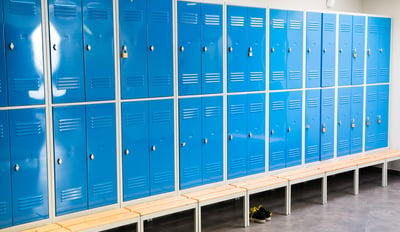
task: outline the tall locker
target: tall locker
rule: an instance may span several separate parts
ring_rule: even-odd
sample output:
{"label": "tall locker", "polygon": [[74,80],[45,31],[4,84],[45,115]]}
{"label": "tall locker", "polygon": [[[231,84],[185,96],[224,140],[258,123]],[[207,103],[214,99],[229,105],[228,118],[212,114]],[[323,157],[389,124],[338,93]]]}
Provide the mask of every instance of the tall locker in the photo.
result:
{"label": "tall locker", "polygon": [[2,184],[2,191],[0,191],[0,212],[2,212],[0,215],[0,228],[4,228],[8,227],[12,225],[12,206],[11,177],[10,150],[9,124],[8,112],[9,111],[3,110],[0,113],[0,174],[0,181]]}
{"label": "tall locker", "polygon": [[338,85],[341,86],[351,85],[351,78],[352,50],[352,40],[353,32],[352,34],[353,21],[353,17],[350,15],[339,15],[339,32],[338,65]]}
{"label": "tall locker", "polygon": [[379,148],[387,147],[388,145],[388,137],[389,115],[389,85],[382,85],[378,87],[378,103],[377,112],[378,112],[376,121],[377,125],[377,143],[376,147]]}
{"label": "tall locker", "polygon": [[[6,69],[5,52],[4,28],[4,25],[3,10],[1,10],[0,11],[0,55],[3,59],[0,59],[0,106],[7,106],[8,104],[8,95],[7,86],[8,88],[7,82]],[[1,9],[3,9],[3,1],[0,1],[0,3]]]}
{"label": "tall locker", "polygon": [[248,107],[247,112],[247,126],[248,130],[247,134],[248,140],[247,149],[248,155],[247,174],[249,175],[264,172],[265,170],[265,94],[248,94],[247,97],[247,103]]}
{"label": "tall locker", "polygon": [[302,88],[302,84],[303,52],[303,12],[299,11],[287,11],[287,20],[288,24],[287,29],[287,75],[287,84],[286,88],[290,89]]}
{"label": "tall locker", "polygon": [[331,89],[322,89],[321,92],[321,140],[320,142],[321,146],[320,150],[321,152],[320,156],[320,160],[324,160],[329,159],[334,157],[334,118],[335,96],[335,91],[332,87]]}
{"label": "tall locker", "polygon": [[320,90],[307,90],[306,93],[306,102],[305,135],[305,162],[307,163],[316,161],[320,160],[320,127],[320,119],[321,107]]}
{"label": "tall locker", "polygon": [[322,14],[313,12],[307,12],[306,33],[306,88],[320,87],[321,83],[321,50],[322,28]]}
{"label": "tall locker", "polygon": [[302,144],[302,95],[302,91],[296,91],[292,92],[288,92],[287,107],[287,114],[286,118],[287,120],[286,151],[287,149],[286,167],[295,166],[301,164]]}
{"label": "tall locker", "polygon": [[388,83],[390,80],[390,56],[391,50],[390,52],[391,44],[391,18],[381,18],[379,23],[380,29],[380,47],[378,50],[379,54],[378,63],[379,61],[378,83]]}
{"label": "tall locker", "polygon": [[351,83],[353,85],[358,85],[364,83],[364,76],[365,44],[365,16],[353,16],[353,32],[352,36],[353,40],[352,45],[353,43],[352,52],[352,67],[351,76],[352,74]]}
{"label": "tall locker", "polygon": [[335,65],[336,43],[336,14],[322,13],[322,44],[321,77],[321,87],[329,87],[335,85]]}
{"label": "tall locker", "polygon": [[363,87],[353,87],[352,89],[351,108],[351,112],[350,145],[350,153],[353,154],[362,152],[363,130],[363,106],[364,92]]}

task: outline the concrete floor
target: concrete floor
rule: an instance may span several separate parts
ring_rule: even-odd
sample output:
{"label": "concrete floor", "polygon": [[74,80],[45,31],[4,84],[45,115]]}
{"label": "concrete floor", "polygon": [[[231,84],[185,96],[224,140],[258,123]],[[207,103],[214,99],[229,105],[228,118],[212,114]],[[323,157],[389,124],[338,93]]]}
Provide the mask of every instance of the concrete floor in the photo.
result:
{"label": "concrete floor", "polygon": [[[292,189],[292,214],[288,216],[284,215],[284,189],[279,189],[250,196],[251,206],[261,204],[267,209],[273,212],[272,220],[263,224],[252,223],[246,228],[242,227],[242,200],[229,201],[204,207],[202,211],[202,231],[228,232],[273,231],[304,231],[311,232],[330,231],[334,232],[341,231],[400,231],[400,173],[390,173],[388,178],[389,184],[386,188],[381,187],[381,171],[374,168],[365,168],[360,171],[360,194],[356,196],[352,194],[353,188],[353,176],[351,172],[328,177],[328,204],[320,205],[320,181],[318,180],[296,185]],[[193,211],[188,211],[155,219],[145,223],[145,230],[150,232],[193,231],[194,223]],[[135,231],[135,225],[122,227],[110,231]]]}

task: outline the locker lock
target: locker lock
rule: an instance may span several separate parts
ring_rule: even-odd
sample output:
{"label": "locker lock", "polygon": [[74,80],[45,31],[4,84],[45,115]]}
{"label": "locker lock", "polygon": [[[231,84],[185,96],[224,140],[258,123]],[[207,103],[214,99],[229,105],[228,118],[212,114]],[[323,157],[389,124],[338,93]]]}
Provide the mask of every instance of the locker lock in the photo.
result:
{"label": "locker lock", "polygon": [[382,123],[381,116],[380,114],[378,117],[377,123],[380,124]]}
{"label": "locker lock", "polygon": [[89,160],[94,160],[95,157],[94,154],[90,154],[89,158],[91,159]]}
{"label": "locker lock", "polygon": [[356,126],[355,121],[356,120],[352,119],[351,126],[351,128],[355,128]]}
{"label": "locker lock", "polygon": [[306,125],[305,128],[306,129],[310,129],[312,127],[310,125]]}
{"label": "locker lock", "polygon": [[208,139],[206,138],[204,138],[203,143],[206,144],[208,143]]}
{"label": "locker lock", "polygon": [[253,56],[253,50],[251,46],[248,50],[248,56],[251,57]]}
{"label": "locker lock", "polygon": [[151,146],[151,151],[155,151],[156,150],[156,146],[154,145]]}
{"label": "locker lock", "polygon": [[61,165],[63,161],[62,160],[60,157],[59,159],[57,159],[58,166],[59,165]]}
{"label": "locker lock", "polygon": [[353,50],[353,58],[357,58],[358,55],[355,47]]}
{"label": "locker lock", "polygon": [[88,51],[91,51],[92,48],[90,44],[89,43],[86,47],[87,52]]}
{"label": "locker lock", "polygon": [[292,48],[288,48],[288,53],[291,53],[292,52]]}
{"label": "locker lock", "polygon": [[55,44],[54,43],[52,47],[55,52],[57,49],[57,45]]}
{"label": "locker lock", "polygon": [[20,167],[17,163],[14,167],[14,169],[17,173],[20,169]]}
{"label": "locker lock", "polygon": [[369,126],[370,124],[370,119],[371,118],[367,117],[366,122],[366,126]]}
{"label": "locker lock", "polygon": [[275,133],[274,129],[273,131],[272,129],[270,132],[271,135],[274,135]]}
{"label": "locker lock", "polygon": [[151,45],[149,48],[149,49],[152,53],[155,49],[154,45]]}
{"label": "locker lock", "polygon": [[311,48],[308,48],[307,51],[309,53],[311,53]]}
{"label": "locker lock", "polygon": [[186,146],[186,142],[182,142],[181,145],[181,147],[185,147]]}
{"label": "locker lock", "polygon": [[250,138],[254,137],[253,136],[252,132],[249,132],[248,137]]}
{"label": "locker lock", "polygon": [[321,131],[322,133],[326,133],[326,126],[324,122],[322,125]]}
{"label": "locker lock", "polygon": [[229,140],[233,140],[233,135],[229,135]]}
{"label": "locker lock", "polygon": [[371,49],[368,49],[367,51],[367,55],[370,56],[371,54]]}
{"label": "locker lock", "polygon": [[229,47],[228,50],[230,52],[234,51],[233,50],[233,47]]}
{"label": "locker lock", "polygon": [[124,59],[128,58],[128,54],[127,47],[128,46],[124,45],[123,44],[122,49],[121,57]]}
{"label": "locker lock", "polygon": [[274,47],[273,49],[272,47],[270,51],[272,52],[270,53],[272,53],[276,52],[275,51]]}
{"label": "locker lock", "polygon": [[203,48],[203,52],[207,52],[208,50],[207,46],[204,46]]}
{"label": "locker lock", "polygon": [[12,41],[9,45],[9,49],[12,50],[14,50],[15,46],[13,42]]}
{"label": "locker lock", "polygon": [[124,155],[129,155],[130,152],[129,149],[125,149],[124,153],[126,154]]}
{"label": "locker lock", "polygon": [[179,52],[184,52],[185,49],[184,46],[180,46],[179,50],[181,51]]}

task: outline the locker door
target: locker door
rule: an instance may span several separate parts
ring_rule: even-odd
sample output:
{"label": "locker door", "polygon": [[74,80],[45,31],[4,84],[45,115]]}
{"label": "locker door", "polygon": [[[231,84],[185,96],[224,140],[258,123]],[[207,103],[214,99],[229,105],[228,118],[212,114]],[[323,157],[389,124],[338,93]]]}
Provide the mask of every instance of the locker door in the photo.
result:
{"label": "locker door", "polygon": [[275,93],[270,93],[269,108],[269,126],[270,130],[269,135],[269,171],[280,169],[286,167],[286,132],[287,128],[286,119],[286,106],[287,102],[288,94],[287,92],[279,92]]}
{"label": "locker door", "polygon": [[114,51],[113,46],[114,42],[113,37],[113,24],[112,1],[87,0],[83,0],[83,13],[84,35],[84,39],[85,79],[85,85],[86,101],[101,100],[111,100],[115,98],[114,62]]}
{"label": "locker door", "polygon": [[0,228],[4,228],[8,227],[12,225],[12,206],[11,185],[10,152],[9,124],[8,111],[4,110],[0,112],[0,172],[0,181],[2,186],[2,190],[0,192],[0,212],[2,212],[0,215]]}
{"label": "locker door", "polygon": [[14,225],[25,223],[48,218],[48,194],[47,171],[47,163],[45,110],[43,109],[25,109],[21,110],[13,110],[9,111],[10,128],[11,160],[12,197],[13,201],[13,219]]}
{"label": "locker door", "polygon": [[322,129],[320,126],[321,103],[320,94],[320,90],[308,90],[306,93],[306,108],[305,141],[306,145],[305,150],[305,162],[307,163],[316,161],[320,160],[320,130]]}
{"label": "locker door", "polygon": [[351,75],[352,53],[352,37],[353,17],[350,15],[339,15],[339,37],[338,60],[338,85],[342,86],[351,85]]}
{"label": "locker door", "polygon": [[378,110],[378,86],[367,86],[366,93],[366,118],[365,139],[365,149],[366,151],[375,149],[377,146],[377,136],[378,120],[377,115],[379,115]]}
{"label": "locker door", "polygon": [[149,101],[150,116],[149,120],[150,132],[149,146],[150,154],[150,191],[152,196],[153,195],[173,191],[174,189],[174,128],[173,99],[167,100]]}
{"label": "locker door", "polygon": [[333,158],[334,154],[334,111],[335,93],[334,89],[322,89],[321,92],[321,145],[320,149],[321,151],[321,155],[320,160],[324,160],[328,159]]}
{"label": "locker door", "polygon": [[53,108],[53,112],[54,148],[55,186],[56,208],[56,215],[58,216],[87,209],[87,176],[86,147],[85,106],[79,106],[58,107]]}
{"label": "locker door", "polygon": [[352,124],[351,119],[351,88],[339,88],[338,95],[338,116],[337,120],[338,124],[337,133],[337,156],[341,156],[350,154],[350,133]]}
{"label": "locker door", "polygon": [[[202,142],[203,144],[202,149],[203,163],[202,167],[203,173],[203,184],[206,184],[219,181],[222,181],[223,175],[223,100],[221,96],[215,97],[208,97],[202,98],[202,129],[203,133]],[[193,127],[193,123],[191,126]]]}
{"label": "locker door", "polygon": [[328,14],[324,13],[322,17],[323,18],[322,31],[322,48],[321,81],[321,87],[327,87],[335,85],[335,63],[336,41],[336,14]]}
{"label": "locker door", "polygon": [[362,152],[363,130],[363,87],[354,87],[352,88],[351,111],[351,116],[350,149],[350,153],[353,154],[357,153]]}
{"label": "locker door", "polygon": [[202,108],[201,104],[202,102],[201,98],[179,99],[179,109],[180,113],[179,117],[180,137],[180,188],[183,189],[203,184],[202,183],[202,134]]}
{"label": "locker door", "polygon": [[241,92],[247,90],[247,79],[246,75],[247,71],[248,53],[248,36],[247,13],[247,8],[243,7],[235,6],[227,6],[228,21],[227,32],[227,42],[228,50],[227,48],[228,55],[227,53],[228,85],[228,92]]}
{"label": "locker door", "polygon": [[121,61],[120,65],[121,79],[121,99],[148,97],[148,75],[147,71],[148,67],[147,62],[147,11],[146,1],[142,0],[133,1],[127,0],[119,0],[119,13],[120,35],[120,43]]}
{"label": "locker door", "polygon": [[298,165],[302,163],[301,157],[302,151],[302,91],[297,91],[288,93],[287,108],[287,115],[286,142],[287,154],[286,163],[286,167]]}
{"label": "locker door", "polygon": [[222,5],[203,4],[201,7],[201,17],[202,21],[201,26],[202,49],[201,62],[202,65],[201,70],[201,76],[202,84],[201,89],[203,94],[220,93],[222,92],[222,73],[223,67],[222,60],[223,56],[222,39]]}
{"label": "locker door", "polygon": [[367,37],[368,35],[367,44],[367,75],[366,80],[367,78],[367,84],[377,83],[378,79],[378,70],[379,54],[378,56],[379,50],[379,46],[380,32],[378,26],[378,18],[376,17],[368,17],[368,32]]}
{"label": "locker door", "polygon": [[322,28],[322,14],[313,12],[307,12],[306,41],[306,84],[307,88],[319,87],[321,82],[321,50]]}
{"label": "locker door", "polygon": [[287,11],[271,9],[270,12],[270,53],[269,62],[270,90],[286,89],[287,84],[286,79],[288,74],[286,73],[287,67],[287,29]]}
{"label": "locker door", "polygon": [[287,38],[288,42],[287,55],[287,88],[292,89],[301,88],[302,84],[303,52],[303,12],[297,11],[288,11],[287,18],[288,27],[287,28]]}
{"label": "locker door", "polygon": [[247,173],[249,175],[257,173],[265,172],[265,94],[250,94],[247,96],[248,112],[247,133],[248,145],[247,152],[248,156]]}
{"label": "locker door", "polygon": [[9,105],[15,105],[44,104],[44,90],[43,67],[42,37],[41,24],[41,7],[40,0],[28,0],[26,1],[4,1],[5,36],[6,46],[6,58],[8,82]]}
{"label": "locker door", "polygon": [[258,91],[265,90],[266,74],[265,75],[266,66],[266,56],[265,52],[266,42],[266,28],[265,24],[266,16],[266,8],[248,8],[248,39],[247,57],[248,71],[246,75],[248,77],[247,82],[247,91]]}
{"label": "locker door", "polygon": [[178,55],[178,65],[179,87],[179,95],[201,94],[202,81],[201,70],[202,66],[201,53],[201,12],[200,4],[196,3],[180,2],[178,4],[178,44],[179,48]]}
{"label": "locker door", "polygon": [[[8,88],[7,81],[6,71],[5,50],[4,29],[3,10],[1,10],[0,11],[0,57],[2,57],[2,59],[0,59],[0,106],[7,106],[8,104],[8,99],[7,86]],[[1,9],[3,9],[3,1],[0,1],[0,3]]]}
{"label": "locker door", "polygon": [[378,63],[379,70],[378,71],[378,78],[377,82],[380,83],[388,83],[390,80],[389,73],[390,75],[390,55],[391,33],[391,19],[389,18],[380,18],[379,21],[379,41],[380,45],[378,50],[379,54]]}
{"label": "locker door", "polygon": [[228,97],[228,179],[244,176],[246,175],[247,170],[247,116],[246,112],[247,108],[247,95],[232,95]]}
{"label": "locker door", "polygon": [[50,36],[52,88],[52,93],[53,103],[79,102],[85,100],[84,85],[83,51],[83,42],[81,0],[75,0],[65,1],[63,0],[49,0],[49,6]]}
{"label": "locker door", "polygon": [[365,45],[365,16],[353,16],[353,31],[352,64],[352,79],[351,84],[354,85],[363,84],[364,82],[364,73]]}
{"label": "locker door", "polygon": [[376,132],[377,136],[377,148],[381,148],[389,146],[388,145],[388,136],[389,108],[389,85],[382,85],[378,87],[378,110],[377,108],[378,114],[376,119],[375,119],[377,123],[377,128]]}
{"label": "locker door", "polygon": [[112,204],[117,202],[117,173],[116,150],[116,136],[115,113],[115,104],[105,104],[103,105],[86,105],[86,112],[87,138],[87,152],[86,154],[88,166],[88,206],[91,208]]}
{"label": "locker door", "polygon": [[148,12],[148,26],[147,30],[148,36],[148,67],[149,95],[150,97],[169,96],[173,96],[173,53],[172,48],[173,44],[172,37],[172,5],[171,1],[148,0],[147,10]]}
{"label": "locker door", "polygon": [[123,183],[123,200],[126,201],[147,196],[150,194],[149,179],[150,166],[149,161],[149,140],[148,142],[149,137],[148,130],[149,132],[148,113],[148,103],[144,101],[138,102],[126,102],[122,103],[122,145],[123,149],[122,154],[123,154],[122,161]]}

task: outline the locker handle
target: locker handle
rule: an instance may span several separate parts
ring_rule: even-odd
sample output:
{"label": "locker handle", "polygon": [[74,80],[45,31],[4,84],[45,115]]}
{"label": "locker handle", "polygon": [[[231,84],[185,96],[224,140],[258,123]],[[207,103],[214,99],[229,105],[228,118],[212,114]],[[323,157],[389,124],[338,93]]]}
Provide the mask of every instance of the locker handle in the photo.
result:
{"label": "locker handle", "polygon": [[380,53],[383,53],[383,49],[381,47],[379,50]]}
{"label": "locker handle", "polygon": [[17,163],[14,167],[14,169],[17,173],[20,169],[20,167]]}
{"label": "locker handle", "polygon": [[179,52],[184,52],[185,49],[184,46],[180,46],[179,50],[181,51]]}
{"label": "locker handle", "polygon": [[125,59],[128,58],[128,54],[127,47],[128,46],[124,45],[123,44],[122,49],[121,57]]}
{"label": "locker handle", "polygon": [[151,45],[149,48],[149,49],[152,53],[155,49],[154,45]]}
{"label": "locker handle", "polygon": [[89,43],[86,47],[87,51],[91,51],[92,48],[90,44]]}
{"label": "locker handle", "polygon": [[254,137],[253,136],[252,132],[249,132],[248,137],[250,138]]}
{"label": "locker handle", "polygon": [[208,139],[206,138],[204,138],[203,143],[206,144],[208,143]]}
{"label": "locker handle", "polygon": [[130,152],[129,149],[125,149],[124,153],[126,154],[124,155],[129,155]]}
{"label": "locker handle", "polygon": [[339,53],[342,53],[343,51],[343,49],[341,47],[339,50]]}
{"label": "locker handle", "polygon": [[309,53],[311,53],[311,48],[308,48],[307,51]]}
{"label": "locker handle", "polygon": [[95,157],[94,154],[90,154],[89,158],[91,159],[89,160],[94,160]]}
{"label": "locker handle", "polygon": [[228,50],[230,52],[234,51],[233,50],[233,47],[229,47]]}
{"label": "locker handle", "polygon": [[312,127],[310,125],[306,125],[305,127],[306,129],[310,129]]}
{"label": "locker handle", "polygon": [[248,50],[248,56],[251,57],[253,56],[253,50],[251,46]]}
{"label": "locker handle", "polygon": [[381,116],[382,115],[378,115],[377,123],[380,124],[382,123]]}
{"label": "locker handle", "polygon": [[273,130],[271,130],[270,133],[272,135],[276,132]]}
{"label": "locker handle", "polygon": [[229,135],[229,140],[233,140],[233,135]]}
{"label": "locker handle", "polygon": [[288,126],[287,132],[291,133],[289,132],[291,132],[291,128],[289,127]]}
{"label": "locker handle", "polygon": [[182,142],[181,145],[181,147],[185,147],[186,146],[186,142]]}
{"label": "locker handle", "polygon": [[207,46],[204,46],[203,48],[203,52],[207,52],[208,50]]}
{"label": "locker handle", "polygon": [[324,122],[322,125],[321,131],[322,133],[326,133],[326,125]]}
{"label": "locker handle", "polygon": [[54,43],[52,47],[55,52],[57,49],[57,45],[55,44]]}
{"label": "locker handle", "polygon": [[366,126],[369,126],[370,124],[370,117],[367,117],[366,120]]}
{"label": "locker handle", "polygon": [[271,48],[271,53],[274,53],[275,51],[275,49],[273,48]]}
{"label": "locker handle", "polygon": [[339,127],[342,123],[342,121],[338,121],[338,122]]}
{"label": "locker handle", "polygon": [[61,165],[63,161],[60,157],[59,159],[57,159],[58,166],[59,165]]}
{"label": "locker handle", "polygon": [[351,128],[355,128],[356,127],[355,120],[356,119],[352,119],[351,122]]}
{"label": "locker handle", "polygon": [[353,58],[357,58],[358,56],[356,48],[354,48],[353,51]]}
{"label": "locker handle", "polygon": [[13,42],[12,41],[9,45],[9,49],[12,50],[14,50],[15,46]]}
{"label": "locker handle", "polygon": [[288,48],[288,53],[291,53],[292,52],[292,48]]}
{"label": "locker handle", "polygon": [[371,51],[370,47],[367,51],[367,55],[370,56],[371,55]]}
{"label": "locker handle", "polygon": [[326,53],[327,51],[327,49],[325,47],[323,50],[323,53]]}
{"label": "locker handle", "polygon": [[155,151],[156,150],[156,146],[154,145],[151,146],[151,151]]}

